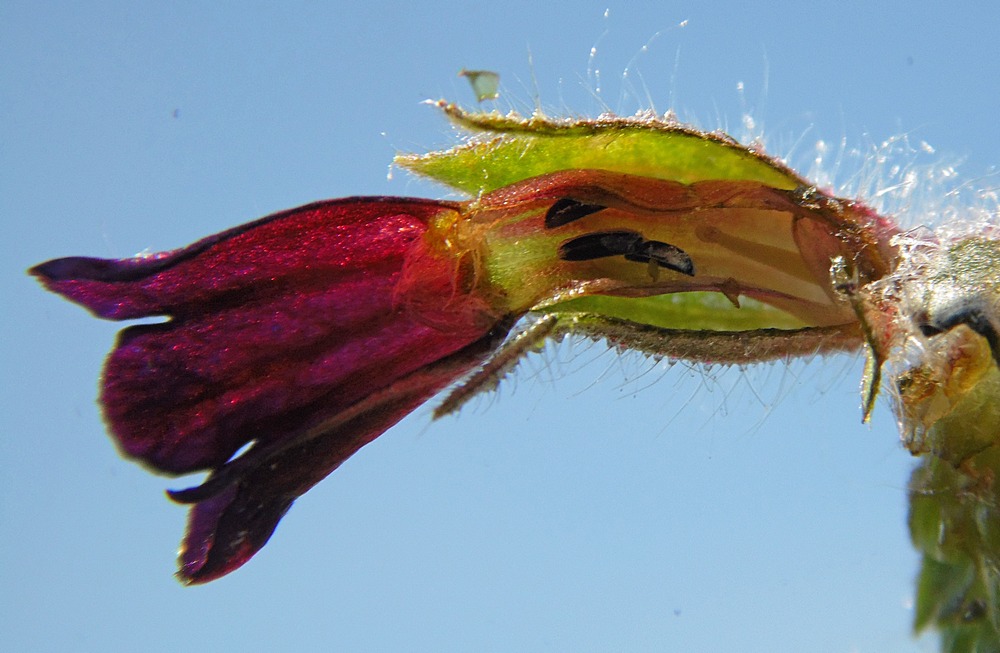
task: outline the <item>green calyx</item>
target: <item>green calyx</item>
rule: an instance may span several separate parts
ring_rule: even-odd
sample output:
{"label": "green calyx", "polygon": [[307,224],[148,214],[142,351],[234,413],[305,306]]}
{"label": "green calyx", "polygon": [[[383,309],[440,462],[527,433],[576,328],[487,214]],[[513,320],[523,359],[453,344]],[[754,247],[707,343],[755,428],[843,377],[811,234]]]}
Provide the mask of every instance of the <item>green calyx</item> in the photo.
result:
{"label": "green calyx", "polygon": [[496,113],[470,113],[444,101],[436,103],[455,124],[478,137],[449,150],[418,155],[405,154],[395,157],[396,165],[472,195],[491,191],[525,179],[562,170],[581,169],[598,169],[689,183],[706,180],[730,180],[753,181],[777,188],[789,190],[808,185],[806,181],[778,161],[738,143],[725,135],[704,132],[676,123],[650,117],[600,118],[593,120],[557,120],[540,116],[528,118]]}

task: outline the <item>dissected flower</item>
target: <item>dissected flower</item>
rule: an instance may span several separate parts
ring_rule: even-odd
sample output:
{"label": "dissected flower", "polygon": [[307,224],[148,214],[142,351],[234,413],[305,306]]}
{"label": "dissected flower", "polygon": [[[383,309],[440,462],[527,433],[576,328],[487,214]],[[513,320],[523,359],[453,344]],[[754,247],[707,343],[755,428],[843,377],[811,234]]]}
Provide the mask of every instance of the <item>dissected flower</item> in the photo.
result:
{"label": "dissected flower", "polygon": [[123,454],[165,474],[210,472],[202,485],[170,494],[193,507],[181,556],[180,578],[194,583],[214,579],[240,566],[262,547],[294,500],[365,445],[440,391],[461,381],[439,413],[453,410],[474,393],[490,387],[525,354],[545,339],[574,333],[673,358],[740,363],[856,348],[872,340],[858,290],[890,274],[898,254],[890,242],[897,229],[859,203],[833,198],[775,161],[726,138],[651,119],[561,122],[464,113],[445,107],[461,125],[491,135],[452,150],[400,159],[400,164],[472,194],[467,202],[375,197],[319,202],[257,220],[173,252],[124,260],[64,257],[30,270],[50,289],[108,319],[167,318],[124,328],[106,364],[100,401],[109,427]]}

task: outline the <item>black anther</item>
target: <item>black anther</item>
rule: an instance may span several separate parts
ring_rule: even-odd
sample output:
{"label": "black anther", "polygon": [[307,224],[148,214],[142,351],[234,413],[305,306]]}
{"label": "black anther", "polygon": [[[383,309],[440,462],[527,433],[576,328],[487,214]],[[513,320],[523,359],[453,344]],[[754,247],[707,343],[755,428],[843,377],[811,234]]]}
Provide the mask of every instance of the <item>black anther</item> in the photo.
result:
{"label": "black anther", "polygon": [[628,261],[643,263],[655,262],[659,266],[690,276],[695,274],[693,262],[688,254],[681,249],[668,243],[644,239],[640,233],[626,230],[597,232],[571,239],[561,244],[559,248],[559,256],[562,260],[573,261],[583,261],[612,256],[622,255]]}
{"label": "black anther", "polygon": [[626,260],[641,262],[655,261],[659,266],[674,270],[689,276],[694,276],[694,269],[693,262],[688,254],[676,246],[659,241],[646,240],[634,252],[625,254]]}
{"label": "black anther", "polygon": [[606,207],[600,205],[584,203],[570,198],[562,198],[553,203],[547,212],[544,221],[545,228],[555,228],[565,225],[589,215],[605,209]]}
{"label": "black anther", "polygon": [[637,251],[644,241],[642,235],[637,232],[625,230],[614,231],[596,232],[571,239],[561,244],[559,250],[559,257],[564,260],[573,261],[583,261],[612,256],[624,255]]}

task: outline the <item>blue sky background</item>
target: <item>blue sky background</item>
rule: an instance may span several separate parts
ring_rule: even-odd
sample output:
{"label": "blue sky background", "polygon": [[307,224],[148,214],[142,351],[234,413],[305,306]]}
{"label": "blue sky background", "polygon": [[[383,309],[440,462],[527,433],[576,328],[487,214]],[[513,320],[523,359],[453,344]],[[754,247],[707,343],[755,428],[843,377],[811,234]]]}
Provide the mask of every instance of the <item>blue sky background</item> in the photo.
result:
{"label": "blue sky background", "polygon": [[[869,428],[860,424],[857,356],[740,371],[669,368],[608,352],[602,344],[565,344],[529,361],[494,396],[478,399],[459,416],[432,423],[423,409],[368,447],[296,504],[264,551],[239,572],[204,587],[184,588],[171,577],[186,514],[161,493],[187,482],[155,477],[119,457],[105,435],[95,399],[99,369],[117,328],[41,290],[23,271],[33,263],[63,255],[123,256],[172,248],[259,216],[322,198],[359,194],[442,196],[441,190],[386,170],[393,153],[451,145],[456,135],[423,99],[444,97],[474,104],[460,68],[489,68],[502,74],[501,108],[542,106],[552,114],[594,115],[606,108],[629,113],[650,103],[708,127],[742,133],[744,111],[752,112],[772,151],[808,165],[817,139],[863,148],[898,134],[929,143],[971,183],[997,187],[997,177],[982,178],[1000,159],[1000,53],[994,33],[1000,17],[993,3],[763,3],[741,2],[575,3],[574,10],[515,0],[503,3],[261,3],[85,3],[5,2],[0,5],[0,287],[3,292],[0,419],[0,649],[11,651],[517,650],[878,651],[934,650],[934,641],[910,639],[912,581],[918,562],[907,540],[905,489],[911,464],[884,404]],[[848,157],[838,173],[844,179],[859,165]]]}

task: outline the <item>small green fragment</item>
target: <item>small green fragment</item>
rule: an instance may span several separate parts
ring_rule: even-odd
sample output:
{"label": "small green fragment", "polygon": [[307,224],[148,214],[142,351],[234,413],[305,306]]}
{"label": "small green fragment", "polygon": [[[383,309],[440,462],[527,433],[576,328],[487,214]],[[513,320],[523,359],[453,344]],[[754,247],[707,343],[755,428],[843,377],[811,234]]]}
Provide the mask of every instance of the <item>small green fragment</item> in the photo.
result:
{"label": "small green fragment", "polygon": [[467,78],[476,96],[478,102],[497,99],[499,95],[498,87],[500,78],[498,73],[486,70],[464,70],[459,71],[459,75]]}

